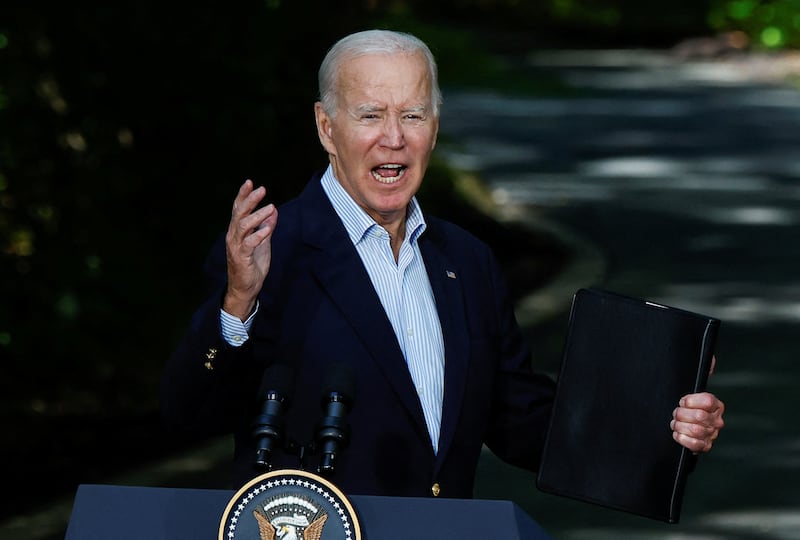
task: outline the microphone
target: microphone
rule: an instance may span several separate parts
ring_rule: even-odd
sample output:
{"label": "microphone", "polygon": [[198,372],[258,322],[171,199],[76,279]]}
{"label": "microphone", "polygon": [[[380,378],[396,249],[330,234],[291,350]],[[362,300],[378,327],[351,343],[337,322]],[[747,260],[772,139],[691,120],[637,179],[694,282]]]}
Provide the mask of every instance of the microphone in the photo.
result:
{"label": "microphone", "polygon": [[256,452],[255,467],[271,470],[272,466],[271,462],[273,451],[283,443],[285,422],[284,417],[285,409],[289,406],[293,385],[293,370],[289,365],[277,363],[270,366],[264,373],[259,393],[263,398],[260,414],[254,420],[253,436],[256,441]]}
{"label": "microphone", "polygon": [[346,417],[350,410],[355,390],[355,379],[352,369],[349,365],[340,363],[331,365],[327,373],[321,400],[321,405],[324,411],[324,417],[318,422],[316,432],[316,440],[322,452],[318,472],[323,475],[332,475],[335,471],[338,452],[344,449],[349,442],[349,426],[346,421]]}

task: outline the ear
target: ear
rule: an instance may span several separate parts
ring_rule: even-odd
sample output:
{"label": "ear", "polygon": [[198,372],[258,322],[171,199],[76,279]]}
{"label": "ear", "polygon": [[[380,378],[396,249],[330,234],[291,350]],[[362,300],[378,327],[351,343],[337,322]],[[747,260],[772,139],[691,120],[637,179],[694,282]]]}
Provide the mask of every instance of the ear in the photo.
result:
{"label": "ear", "polygon": [[321,102],[315,102],[315,118],[319,140],[328,154],[333,155],[337,154],[335,145],[332,138],[333,124],[332,120],[329,115],[325,112]]}

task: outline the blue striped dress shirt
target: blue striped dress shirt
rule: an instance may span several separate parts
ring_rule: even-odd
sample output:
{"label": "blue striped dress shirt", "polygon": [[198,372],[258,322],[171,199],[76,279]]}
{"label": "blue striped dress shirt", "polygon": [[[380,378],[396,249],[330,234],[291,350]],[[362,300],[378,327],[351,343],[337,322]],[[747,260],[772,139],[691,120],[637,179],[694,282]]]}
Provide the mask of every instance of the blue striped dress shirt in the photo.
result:
{"label": "blue striped dress shirt", "polygon": [[[419,396],[434,451],[437,451],[441,419],[444,383],[444,343],[434,297],[417,241],[426,228],[423,215],[415,197],[409,203],[406,219],[406,234],[396,262],[391,246],[389,234],[352,200],[333,175],[332,167],[328,167],[321,180],[323,188],[344,225],[364,265],[393,328]],[[230,345],[237,346],[246,341],[252,316],[244,322],[222,311],[221,318],[223,336]]]}

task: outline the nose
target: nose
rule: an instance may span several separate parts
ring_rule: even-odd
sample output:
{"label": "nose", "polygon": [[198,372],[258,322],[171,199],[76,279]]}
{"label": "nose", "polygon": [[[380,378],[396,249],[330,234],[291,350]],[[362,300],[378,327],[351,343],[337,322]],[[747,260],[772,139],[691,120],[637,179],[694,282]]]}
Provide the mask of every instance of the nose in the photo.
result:
{"label": "nose", "polygon": [[384,130],[382,144],[384,146],[391,149],[398,149],[403,147],[405,145],[403,127],[400,118],[390,114],[386,119],[384,125]]}

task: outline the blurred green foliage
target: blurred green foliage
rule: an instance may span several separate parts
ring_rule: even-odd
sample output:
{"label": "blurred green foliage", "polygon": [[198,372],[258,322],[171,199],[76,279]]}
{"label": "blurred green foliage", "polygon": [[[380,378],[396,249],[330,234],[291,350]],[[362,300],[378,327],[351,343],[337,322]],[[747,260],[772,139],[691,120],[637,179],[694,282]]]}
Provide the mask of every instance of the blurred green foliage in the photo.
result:
{"label": "blurred green foliage", "polygon": [[708,31],[707,18],[710,0],[673,0],[667,3],[653,4],[636,0],[441,0],[434,2],[414,0],[414,12],[439,20],[459,21],[494,28],[495,38],[502,39],[502,34],[506,33],[506,42],[511,47],[523,43],[536,46],[592,47],[611,46],[667,46],[684,37],[704,34]]}
{"label": "blurred green foliage", "polygon": [[[118,437],[151,420],[157,410],[158,372],[203,294],[200,269],[207,249],[226,224],[234,194],[245,177],[268,186],[271,199],[279,202],[293,195],[325,158],[317,142],[312,112],[316,91],[316,68],[327,47],[342,34],[358,28],[372,12],[360,7],[342,8],[321,18],[328,4],[266,1],[168,3],[146,0],[109,2],[5,1],[0,8],[0,292],[0,354],[6,371],[0,379],[0,418],[19,443],[7,448],[5,464],[36,464],[35,473],[84,478],[108,459],[144,459],[163,450],[157,442]],[[33,467],[9,467],[5,478],[21,486]],[[102,432],[105,444],[101,449],[92,443]],[[25,502],[21,496],[6,512]]]}
{"label": "blurred green foliage", "polygon": [[742,31],[748,36],[749,40],[754,46],[768,49],[795,48],[800,47],[800,0],[715,0],[709,13],[709,26],[719,31]]}
{"label": "blurred green foliage", "polygon": [[[11,374],[0,382],[14,409],[64,413],[154,406],[154,397],[144,400],[120,389],[152,385],[155,371],[198,292],[197,273],[205,248],[226,220],[228,202],[246,176],[268,185],[273,199],[287,198],[297,187],[289,178],[305,177],[312,162],[321,162],[310,113],[315,91],[314,69],[329,42],[348,26],[344,20],[334,30],[315,17],[306,24],[307,34],[285,24],[285,20],[303,21],[303,13],[290,2],[200,2],[185,7],[148,0],[113,4],[42,2],[15,5],[3,20],[15,22],[3,31],[0,122],[0,225],[3,301],[0,328]],[[94,403],[76,402],[65,378],[92,389]]]}

